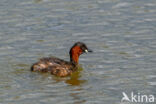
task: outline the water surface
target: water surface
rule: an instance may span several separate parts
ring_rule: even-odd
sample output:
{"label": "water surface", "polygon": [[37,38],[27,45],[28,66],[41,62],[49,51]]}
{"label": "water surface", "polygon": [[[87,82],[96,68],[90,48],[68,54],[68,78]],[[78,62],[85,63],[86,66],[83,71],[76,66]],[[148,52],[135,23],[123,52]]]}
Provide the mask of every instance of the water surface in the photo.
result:
{"label": "water surface", "polygon": [[[77,104],[121,104],[122,92],[129,94],[132,92],[144,94],[148,95],[151,94],[156,96],[156,27],[156,0],[1,0],[0,3],[0,64],[1,67],[0,72],[0,104]],[[34,73],[30,72],[30,67],[32,63],[36,62],[38,58],[49,56],[55,56],[67,60],[69,60],[68,52],[71,46],[77,41],[81,41],[86,43],[88,47],[92,49],[95,52],[91,54],[85,54],[80,57],[80,62],[83,69],[71,77],[62,78],[58,78],[49,74]]]}

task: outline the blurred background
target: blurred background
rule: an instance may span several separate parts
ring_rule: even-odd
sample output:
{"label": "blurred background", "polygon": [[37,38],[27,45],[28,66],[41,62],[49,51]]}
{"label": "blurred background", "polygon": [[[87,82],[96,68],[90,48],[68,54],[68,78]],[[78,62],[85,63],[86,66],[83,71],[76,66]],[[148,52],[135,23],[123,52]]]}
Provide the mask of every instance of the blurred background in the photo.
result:
{"label": "blurred background", "polygon": [[[139,93],[148,95],[151,94],[156,96],[156,19],[156,0],[0,0],[0,104],[121,104],[122,92],[129,94],[133,91],[135,94]],[[53,76],[49,74],[33,73],[30,70],[30,66],[41,57],[54,56],[61,58],[65,60],[69,60],[69,49],[76,41],[82,41],[95,52],[88,54],[81,55],[79,62],[83,68],[83,70],[79,72],[74,76],[70,77],[60,78]]]}

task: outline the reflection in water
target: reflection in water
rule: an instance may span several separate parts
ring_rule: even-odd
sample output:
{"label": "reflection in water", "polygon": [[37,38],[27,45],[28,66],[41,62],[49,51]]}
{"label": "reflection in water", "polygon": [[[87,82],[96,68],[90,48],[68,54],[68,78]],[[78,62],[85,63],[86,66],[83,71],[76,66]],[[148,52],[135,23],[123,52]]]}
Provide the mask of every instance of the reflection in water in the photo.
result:
{"label": "reflection in water", "polygon": [[77,71],[72,74],[71,76],[67,77],[58,77],[54,76],[53,79],[54,80],[57,82],[64,81],[66,84],[74,86],[78,86],[86,82],[86,80],[79,79],[81,78],[81,72],[83,69],[83,68],[79,66]]}
{"label": "reflection in water", "polygon": [[[87,81],[85,80],[80,79],[81,77],[81,71],[84,69],[80,66],[79,66],[77,71],[73,73],[70,77],[60,77],[52,76],[52,80],[55,80],[55,83],[58,83],[63,81],[64,82],[70,86],[72,86],[72,87],[69,94],[69,96],[71,96],[73,98],[74,104],[82,104],[86,102],[86,100],[81,98],[80,94],[81,94],[84,89],[80,87],[80,84],[81,85]],[[78,88],[74,89],[72,89],[73,88],[76,86],[79,86]],[[44,77],[46,76],[47,78],[47,74],[43,73]],[[53,83],[54,85],[54,82]]]}
{"label": "reflection in water", "polygon": [[[50,79],[51,77],[54,82],[55,80],[55,83],[58,83],[63,81],[64,82],[69,85],[74,86],[78,86],[86,82],[86,80],[80,79],[81,77],[81,71],[84,69],[80,66],[79,66],[77,71],[72,74],[71,76],[67,77],[59,77],[55,76],[48,73],[41,73],[39,72],[41,75],[43,79],[47,79],[49,77]],[[50,77],[48,76],[50,75]]]}
{"label": "reflection in water", "polygon": [[81,74],[80,74],[83,69],[84,68],[80,67],[79,66],[78,71],[74,72],[70,77],[71,78],[65,81],[67,84],[73,85],[77,85],[76,86],[84,83],[85,82],[87,81],[85,80],[80,80]]}
{"label": "reflection in water", "polygon": [[81,85],[87,81],[85,80],[80,79],[81,77],[81,71],[84,69],[80,66],[79,66],[77,71],[73,73],[70,77],[59,77],[53,76],[52,80],[55,80],[55,83],[58,83],[63,81],[64,82],[70,86],[67,87],[70,87],[70,92],[68,96],[72,97],[72,99],[74,102],[74,104],[82,104],[86,102],[86,100],[85,99],[81,97],[81,92],[82,94],[84,89],[79,85]]}
{"label": "reflection in water", "polygon": [[[70,77],[70,79],[66,80],[65,83],[66,83],[73,86],[78,86],[86,82],[86,80],[80,80],[81,76],[81,71],[84,69],[80,66],[79,65],[78,71],[74,72]],[[79,88],[81,87],[77,88],[73,90],[71,90],[72,92],[68,95],[71,96],[73,98],[74,102],[74,104],[81,104],[86,102],[86,100],[81,98],[80,93],[82,93],[81,90],[82,92],[83,88]]]}

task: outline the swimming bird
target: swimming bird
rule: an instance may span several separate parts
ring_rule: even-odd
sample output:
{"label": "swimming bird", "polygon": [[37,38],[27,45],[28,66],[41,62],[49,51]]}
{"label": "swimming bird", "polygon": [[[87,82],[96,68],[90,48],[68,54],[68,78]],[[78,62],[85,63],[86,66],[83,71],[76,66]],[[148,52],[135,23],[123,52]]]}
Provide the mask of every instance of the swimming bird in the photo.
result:
{"label": "swimming bird", "polygon": [[49,57],[41,58],[38,62],[34,63],[31,67],[31,71],[38,72],[48,72],[52,74],[53,75],[60,76],[58,77],[63,77],[71,75],[73,72],[77,71],[79,62],[79,56],[84,53],[92,52],[92,50],[88,49],[86,45],[84,44],[86,43],[80,42],[76,42],[71,48],[69,52],[70,56],[70,60],[69,62],[56,57]]}

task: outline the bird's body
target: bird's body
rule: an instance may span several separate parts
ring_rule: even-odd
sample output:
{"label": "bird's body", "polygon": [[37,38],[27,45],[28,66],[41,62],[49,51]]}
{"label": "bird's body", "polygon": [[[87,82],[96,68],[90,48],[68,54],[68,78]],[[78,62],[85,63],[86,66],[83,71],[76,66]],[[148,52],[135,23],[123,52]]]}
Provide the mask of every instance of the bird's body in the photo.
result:
{"label": "bird's body", "polygon": [[67,76],[71,74],[76,70],[76,65],[71,63],[67,61],[65,61],[61,59],[54,57],[46,57],[48,58],[43,58],[39,60],[40,61],[34,64],[33,65],[31,69],[33,71],[44,72],[48,72],[54,75],[59,76]]}

